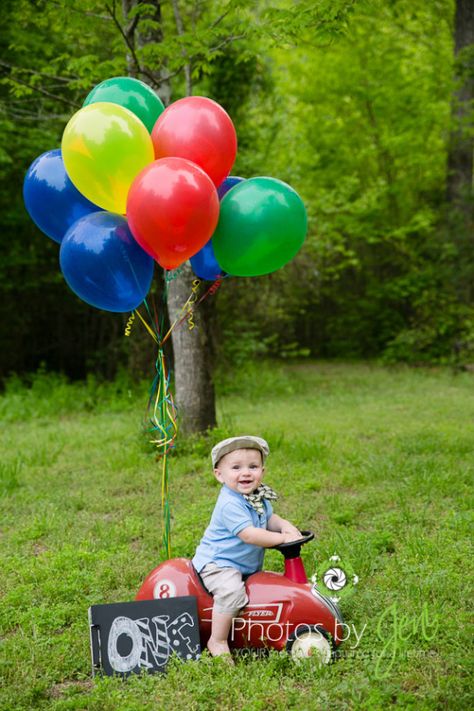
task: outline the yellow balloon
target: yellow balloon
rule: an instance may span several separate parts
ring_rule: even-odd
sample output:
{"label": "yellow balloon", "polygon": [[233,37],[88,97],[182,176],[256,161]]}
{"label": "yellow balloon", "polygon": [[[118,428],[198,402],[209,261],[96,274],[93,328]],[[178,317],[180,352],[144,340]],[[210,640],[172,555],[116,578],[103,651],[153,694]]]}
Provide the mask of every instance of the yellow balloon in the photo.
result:
{"label": "yellow balloon", "polygon": [[151,136],[142,122],[129,110],[119,105],[106,102],[99,102],[80,109],[69,121],[64,131],[61,148],[63,160],[69,177],[78,190],[93,203],[111,212],[125,214],[127,197],[131,185],[136,176],[143,168],[154,160],[154,152]]}

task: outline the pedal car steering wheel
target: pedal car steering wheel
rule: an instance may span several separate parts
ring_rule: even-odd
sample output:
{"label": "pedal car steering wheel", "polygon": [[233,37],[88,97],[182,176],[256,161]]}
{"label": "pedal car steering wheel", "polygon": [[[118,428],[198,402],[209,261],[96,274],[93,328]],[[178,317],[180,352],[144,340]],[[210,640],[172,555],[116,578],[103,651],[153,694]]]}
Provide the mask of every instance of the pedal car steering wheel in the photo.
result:
{"label": "pedal car steering wheel", "polygon": [[314,539],[314,533],[310,531],[301,531],[301,538],[297,539],[294,541],[284,543],[271,547],[279,551],[283,554],[285,559],[289,559],[296,558],[300,556],[300,552],[301,546]]}

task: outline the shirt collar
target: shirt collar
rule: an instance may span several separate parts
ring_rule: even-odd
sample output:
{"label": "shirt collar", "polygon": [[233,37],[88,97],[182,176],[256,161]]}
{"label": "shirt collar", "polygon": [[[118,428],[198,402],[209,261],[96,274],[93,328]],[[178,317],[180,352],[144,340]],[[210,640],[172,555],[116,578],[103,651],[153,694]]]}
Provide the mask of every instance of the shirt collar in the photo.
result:
{"label": "shirt collar", "polygon": [[239,499],[246,505],[252,508],[248,501],[244,498],[242,494],[233,490],[225,484],[223,484],[222,487],[221,492],[223,496],[231,497],[235,497]]}

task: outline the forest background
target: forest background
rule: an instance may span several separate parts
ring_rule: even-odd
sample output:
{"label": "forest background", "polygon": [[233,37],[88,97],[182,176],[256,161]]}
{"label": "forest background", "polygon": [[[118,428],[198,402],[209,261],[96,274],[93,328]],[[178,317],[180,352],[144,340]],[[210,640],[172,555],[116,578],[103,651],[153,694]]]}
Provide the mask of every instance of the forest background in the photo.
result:
{"label": "forest background", "polygon": [[[1,616],[5,707],[9,709],[161,709],[172,697],[175,708],[347,708],[471,708],[467,599],[473,445],[465,424],[472,418],[472,373],[474,361],[474,263],[472,211],[472,128],[474,4],[468,0],[3,0],[0,42],[0,383],[7,387],[0,400],[4,457],[0,465],[3,567]],[[295,260],[274,274],[250,279],[230,278],[198,308],[193,332],[184,325],[174,333],[211,335],[219,404],[218,426],[212,438],[258,429],[272,448],[272,483],[282,494],[282,514],[316,532],[315,549],[304,552],[308,573],[335,552],[347,556],[362,581],[356,596],[344,603],[344,615],[360,629],[369,623],[359,654],[342,658],[327,670],[293,665],[285,654],[247,661],[217,672],[213,660],[173,667],[164,679],[138,678],[126,685],[91,682],[86,608],[91,604],[131,599],[146,572],[161,559],[156,452],[135,425],[143,412],[143,378],[152,381],[156,346],[136,318],[129,339],[123,336],[128,316],[91,309],[69,290],[59,270],[57,244],[39,232],[23,208],[22,185],[27,168],[39,154],[59,146],[65,125],[95,84],[126,73],[150,83],[166,104],[188,94],[211,96],[227,109],[237,129],[239,149],[233,175],[269,175],[286,181],[301,194],[309,215],[308,238]],[[208,438],[186,438],[181,408],[171,481],[173,555],[191,556],[214,501],[216,483],[208,476]],[[393,604],[415,621],[428,603],[430,619],[443,621],[435,640],[408,633],[387,676],[373,676],[384,642],[378,635],[378,619]],[[287,359],[379,359],[387,363],[446,364],[455,368],[378,368],[372,363],[262,364],[263,356]],[[164,275],[157,266],[150,302],[161,303]],[[184,346],[180,366],[195,372],[193,354]],[[276,552],[268,552],[269,569],[282,565]]]}
{"label": "forest background", "polygon": [[[22,181],[29,164],[42,152],[59,146],[66,123],[95,84],[111,76],[132,74],[154,85],[167,102],[190,93],[212,97],[227,109],[237,129],[239,151],[232,174],[247,177],[266,174],[287,181],[301,194],[309,215],[309,231],[306,243],[293,262],[274,274],[251,279],[229,278],[212,300],[212,332],[219,368],[238,367],[257,356],[345,358],[380,357],[390,362],[471,364],[474,360],[474,262],[472,238],[472,46],[457,47],[455,0],[302,0],[298,2],[169,0],[162,2],[99,0],[59,1],[3,0],[1,40],[0,131],[0,375],[27,374],[43,368],[81,379],[91,372],[111,378],[122,368],[138,378],[149,372],[153,345],[137,327],[132,340],[122,337],[127,317],[93,310],[69,291],[58,269],[58,245],[40,233],[28,216],[22,202]],[[453,186],[451,164],[458,146],[468,155]],[[459,0],[456,9],[470,13],[472,34],[472,5]],[[153,290],[158,298],[162,283],[157,269]]]}

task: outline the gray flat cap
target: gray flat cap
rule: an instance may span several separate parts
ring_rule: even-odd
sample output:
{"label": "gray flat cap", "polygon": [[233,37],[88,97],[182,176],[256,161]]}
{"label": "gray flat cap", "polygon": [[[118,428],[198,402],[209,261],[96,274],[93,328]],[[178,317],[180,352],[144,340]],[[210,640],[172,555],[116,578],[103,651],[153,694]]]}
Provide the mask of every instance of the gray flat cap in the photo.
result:
{"label": "gray flat cap", "polygon": [[221,458],[227,454],[238,449],[256,449],[261,452],[263,462],[269,453],[269,445],[265,440],[259,437],[247,435],[245,436],[234,437],[223,440],[214,446],[211,452],[212,465],[215,467]]}

